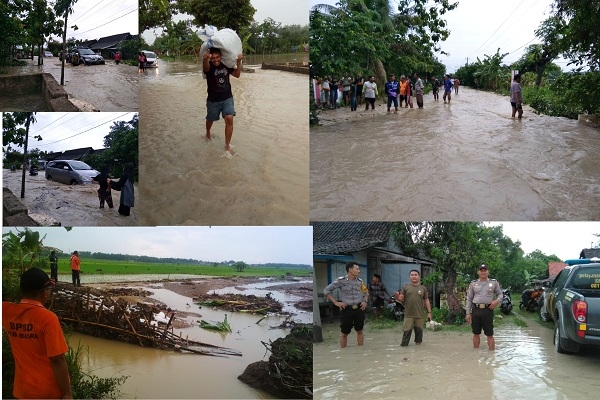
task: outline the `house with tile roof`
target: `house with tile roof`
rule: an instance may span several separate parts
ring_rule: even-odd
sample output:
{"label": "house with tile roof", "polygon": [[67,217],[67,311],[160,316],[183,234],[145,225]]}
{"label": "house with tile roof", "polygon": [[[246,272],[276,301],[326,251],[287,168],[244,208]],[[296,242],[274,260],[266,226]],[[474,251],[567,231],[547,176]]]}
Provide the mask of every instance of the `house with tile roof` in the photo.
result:
{"label": "house with tile roof", "polygon": [[[391,294],[409,282],[409,270],[416,269],[421,271],[422,276],[431,272],[433,263],[427,260],[410,257],[403,254],[394,242],[391,233],[393,222],[311,222],[313,229],[313,256],[315,285],[320,303],[325,301],[323,290],[326,286],[339,277],[347,275],[345,268],[346,263],[350,261],[356,262],[361,268],[360,278],[368,284],[372,282],[373,273],[381,274],[383,282]],[[340,295],[334,291],[334,296]]]}
{"label": "house with tile roof", "polygon": [[46,154],[43,158],[46,162],[56,160],[74,160],[85,161],[84,158],[88,155],[94,154],[99,155],[107,149],[96,149],[96,150],[91,147],[84,147],[86,148],[73,149],[62,152],[53,152]]}
{"label": "house with tile roof", "polygon": [[112,54],[118,50],[119,50],[122,42],[128,40],[136,40],[140,37],[137,35],[132,35],[129,33],[123,33],[114,35],[105,37],[95,40],[86,41],[81,43],[80,46],[89,48],[96,53],[100,53],[101,56],[106,59],[110,59]]}

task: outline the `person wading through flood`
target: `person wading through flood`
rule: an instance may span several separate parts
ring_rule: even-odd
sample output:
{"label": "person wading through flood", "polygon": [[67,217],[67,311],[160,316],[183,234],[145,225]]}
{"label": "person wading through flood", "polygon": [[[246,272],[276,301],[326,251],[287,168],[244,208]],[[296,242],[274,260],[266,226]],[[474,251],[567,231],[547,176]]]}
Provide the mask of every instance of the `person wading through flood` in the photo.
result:
{"label": "person wading through flood", "polygon": [[[481,264],[478,268],[479,279],[471,282],[467,292],[466,313],[466,321],[471,323],[473,335],[473,348],[479,348],[480,344],[480,336],[482,329],[487,338],[487,342],[489,350],[495,350],[495,341],[493,335],[493,327],[494,309],[501,303],[503,296],[499,282],[494,279],[489,279],[489,272],[486,264]],[[494,295],[496,295],[496,299],[494,301]]]}
{"label": "person wading through flood", "polygon": [[405,315],[403,325],[403,335],[401,345],[404,347],[409,345],[410,340],[413,328],[415,333],[415,345],[421,345],[423,338],[423,333],[425,313],[425,308],[427,311],[427,319],[431,321],[431,305],[428,296],[428,292],[426,287],[420,284],[420,273],[416,270],[411,270],[409,274],[410,284],[404,285],[401,291],[395,292],[395,297],[398,302],[404,303],[405,311]]}
{"label": "person wading through flood", "polygon": [[[338,278],[324,289],[325,296],[336,306],[341,310],[341,326],[340,347],[343,348],[347,347],[347,338],[354,326],[357,335],[357,342],[360,347],[364,342],[363,328],[365,319],[365,310],[367,306],[369,295],[367,288],[363,281],[358,277],[360,270],[359,265],[354,262],[348,262],[345,267],[347,272],[347,276]],[[336,301],[332,294],[334,289],[339,289],[341,297],[341,301]]]}
{"label": "person wading through flood", "polygon": [[241,74],[243,54],[238,54],[236,68],[229,68],[221,63],[221,51],[216,48],[210,48],[203,56],[203,71],[206,76],[208,97],[206,104],[207,108],[206,125],[206,140],[211,141],[211,129],[214,121],[218,121],[221,113],[225,122],[225,153],[231,157],[234,153],[233,148],[230,144],[233,132],[233,117],[236,115],[234,107],[234,101],[229,76],[233,76],[239,78]]}
{"label": "person wading through flood", "polygon": [[23,272],[20,281],[20,287],[23,297],[19,304],[7,302],[2,302],[2,324],[7,336],[15,362],[13,396],[18,399],[73,399],[68,367],[65,355],[68,351],[67,345],[58,317],[52,312],[46,309],[44,305],[50,297],[53,284],[47,274],[40,269],[35,267]]}
{"label": "person wading through flood", "polygon": [[74,251],[70,259],[70,265],[72,273],[72,281],[74,286],[81,286],[80,279],[80,261],[78,255],[78,251]]}

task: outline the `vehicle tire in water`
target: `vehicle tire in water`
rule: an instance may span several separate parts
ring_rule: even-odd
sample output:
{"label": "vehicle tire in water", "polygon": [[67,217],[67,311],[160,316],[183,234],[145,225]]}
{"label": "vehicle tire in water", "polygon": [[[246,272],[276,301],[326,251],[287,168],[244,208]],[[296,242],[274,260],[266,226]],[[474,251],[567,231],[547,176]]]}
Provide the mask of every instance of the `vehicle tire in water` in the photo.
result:
{"label": "vehicle tire in water", "polygon": [[48,180],[52,180],[52,176],[51,175],[47,175],[46,178]]}
{"label": "vehicle tire in water", "polygon": [[78,182],[75,180],[71,180],[70,184],[73,185],[78,185]]}
{"label": "vehicle tire in water", "polygon": [[561,339],[560,332],[561,334],[560,327],[560,322],[558,317],[555,322],[554,337],[554,342],[555,348],[558,353],[565,354],[572,353],[578,351],[578,350],[574,345],[569,339]]}
{"label": "vehicle tire in water", "polygon": [[539,310],[539,315],[541,320],[545,322],[547,322],[551,321],[549,314],[548,314],[544,305],[542,305]]}

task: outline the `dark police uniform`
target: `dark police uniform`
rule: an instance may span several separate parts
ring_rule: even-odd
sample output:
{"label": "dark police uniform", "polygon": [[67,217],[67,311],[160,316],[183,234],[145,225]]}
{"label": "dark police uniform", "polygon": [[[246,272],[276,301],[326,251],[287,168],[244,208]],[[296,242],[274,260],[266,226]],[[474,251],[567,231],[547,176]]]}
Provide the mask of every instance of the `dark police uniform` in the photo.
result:
{"label": "dark police uniform", "polygon": [[466,310],[467,314],[471,314],[471,322],[473,334],[477,335],[481,334],[482,328],[486,336],[493,336],[493,317],[494,311],[489,308],[490,304],[494,299],[494,293],[497,299],[500,303],[503,296],[499,282],[497,280],[488,278],[485,282],[478,279],[471,282],[467,292],[467,299]]}
{"label": "dark police uniform", "polygon": [[367,288],[363,281],[359,278],[351,280],[346,277],[340,277],[324,288],[324,293],[326,297],[336,289],[339,289],[341,296],[340,301],[346,304],[345,308],[341,310],[341,332],[346,335],[350,333],[353,327],[358,332],[362,330],[364,325],[365,314],[361,307],[361,302],[367,302],[369,297]]}

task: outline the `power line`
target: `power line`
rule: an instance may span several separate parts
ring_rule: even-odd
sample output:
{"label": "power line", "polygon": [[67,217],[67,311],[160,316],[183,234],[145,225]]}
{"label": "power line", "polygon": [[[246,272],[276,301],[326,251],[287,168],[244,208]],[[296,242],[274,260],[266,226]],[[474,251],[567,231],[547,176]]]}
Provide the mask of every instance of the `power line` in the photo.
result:
{"label": "power line", "polygon": [[86,31],[75,33],[74,33],[70,36],[76,36],[89,32],[106,25],[119,19],[133,12],[138,10],[138,8],[136,8],[132,10],[127,12],[127,13],[120,16],[114,19],[103,24],[90,29]]}
{"label": "power line", "polygon": [[516,7],[515,8],[504,21],[492,34],[483,44],[472,53],[469,57],[471,57],[479,51],[495,34],[508,20],[516,11],[523,3],[526,0],[522,0],[520,4]]}

